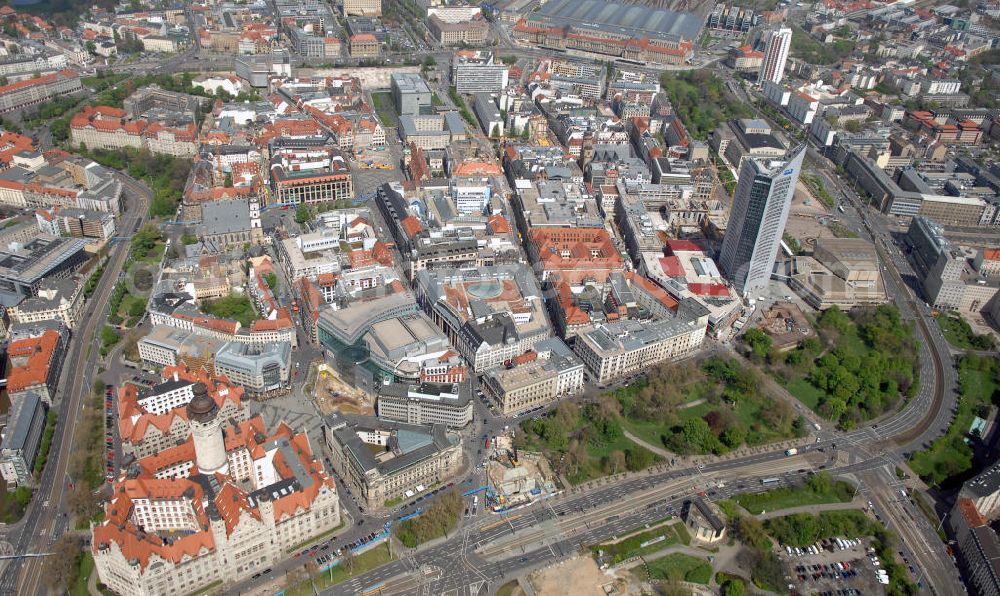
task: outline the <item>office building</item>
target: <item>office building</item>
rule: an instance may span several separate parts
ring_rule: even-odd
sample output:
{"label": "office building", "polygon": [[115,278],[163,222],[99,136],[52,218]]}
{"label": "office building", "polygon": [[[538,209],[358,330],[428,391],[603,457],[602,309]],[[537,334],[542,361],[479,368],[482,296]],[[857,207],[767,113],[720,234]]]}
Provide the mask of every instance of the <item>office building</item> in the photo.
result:
{"label": "office building", "polygon": [[32,485],[34,463],[38,453],[46,421],[46,410],[42,401],[35,392],[28,392],[11,404],[7,417],[8,421],[2,442],[0,442],[0,474],[7,483],[7,488]]}
{"label": "office building", "polygon": [[401,116],[417,116],[428,113],[432,105],[432,92],[424,79],[416,73],[392,73],[391,78],[391,92],[397,113]]}
{"label": "office building", "polygon": [[324,431],[334,467],[347,485],[372,510],[380,508],[388,501],[408,498],[432,485],[447,483],[461,471],[464,458],[459,434],[448,432],[444,423],[425,426],[412,425],[366,416],[334,413],[325,419]]}
{"label": "office building", "polygon": [[792,35],[792,29],[782,27],[767,33],[766,38],[764,54],[757,80],[758,86],[766,82],[780,83],[783,79],[785,66],[790,50]]}
{"label": "office building", "polygon": [[291,345],[287,342],[281,342],[255,346],[230,341],[216,353],[214,363],[216,374],[226,376],[231,382],[243,387],[249,395],[257,397],[269,397],[290,391]]}
{"label": "office building", "polygon": [[8,313],[12,323],[30,323],[49,320],[58,320],[69,329],[73,329],[79,320],[84,303],[84,297],[83,286],[72,279],[54,279],[43,281],[39,286],[37,295],[25,299],[18,304],[9,308]]}
{"label": "office building", "polygon": [[350,15],[369,16],[381,16],[382,12],[381,0],[343,0],[343,11],[345,16]]}
{"label": "office building", "polygon": [[182,362],[194,369],[204,368],[214,374],[214,356],[227,342],[222,340],[166,325],[155,325],[150,332],[138,341],[138,352],[144,368],[157,369],[170,366],[176,366]]}
{"label": "office building", "polygon": [[921,282],[925,300],[936,308],[978,312],[988,309],[1000,287],[1000,280],[990,275],[988,265],[986,275],[974,269],[972,260],[961,248],[953,244],[945,237],[943,228],[935,222],[922,216],[913,217],[905,237],[910,249],[909,256],[914,266],[914,270]]}
{"label": "office building", "polygon": [[675,316],[651,322],[628,320],[603,324],[579,331],[573,349],[591,372],[593,378],[598,385],[602,386],[647,372],[651,366],[694,353],[702,345],[707,327],[709,311],[694,299],[684,299],[679,303]]}
{"label": "office building", "polygon": [[82,239],[58,237],[40,233],[27,242],[0,248],[0,294],[5,294],[15,297],[27,297],[36,296],[43,281],[69,278],[89,257],[85,250],[87,242]]}
{"label": "office building", "polygon": [[[464,45],[479,45],[486,42],[490,29],[489,23],[481,14],[477,14],[471,18],[465,18],[456,13],[451,13],[444,10],[439,10],[426,19],[426,27],[431,34],[442,46]],[[451,14],[457,14],[453,19]]]}
{"label": "office building", "polygon": [[79,74],[72,70],[62,70],[57,72],[0,86],[0,113],[19,109],[27,106],[49,101],[55,97],[80,91],[83,89],[80,80]]}
{"label": "office building", "polygon": [[417,425],[443,424],[452,428],[465,428],[474,418],[473,402],[469,383],[461,383],[425,383],[415,384],[393,383],[385,384],[379,387],[376,405],[376,413],[379,418]]}
{"label": "office building", "polygon": [[954,538],[955,554],[966,579],[966,584],[971,588],[970,592],[982,596],[1000,596],[1000,538],[997,533],[996,524],[1000,508],[1000,464],[994,463],[975,477],[965,482],[960,491],[953,509],[946,515],[950,533]]}
{"label": "office building", "polygon": [[418,272],[416,280],[417,302],[432,318],[476,372],[482,372],[497,367],[528,350],[538,342],[552,336],[552,329],[546,316],[540,288],[530,270],[518,265],[500,265],[491,267],[425,270]]}
{"label": "office building", "polygon": [[793,151],[786,160],[763,162],[757,159],[745,159],[740,171],[728,225],[720,253],[719,264],[739,294],[747,295],[756,290],[767,286],[779,247],[804,157],[807,148],[803,146]]}
{"label": "office building", "polygon": [[76,238],[84,238],[96,241],[106,241],[114,236],[116,228],[114,213],[74,208],[63,208],[58,206],[48,210],[38,210],[35,214],[39,229],[46,233],[56,236],[64,235]]}
{"label": "office building", "polygon": [[272,156],[270,164],[271,190],[270,204],[289,204],[294,205],[323,203],[354,199],[353,182],[348,161],[339,149],[312,147],[307,142],[291,139],[280,148],[272,147]]}
{"label": "office building", "polygon": [[239,56],[234,59],[234,68],[236,75],[245,80],[254,88],[266,88],[271,77],[282,78],[291,77],[291,59],[288,52],[283,51],[270,55],[257,55]]}
{"label": "office building", "polygon": [[369,58],[376,57],[380,54],[381,44],[373,34],[367,33],[361,33],[349,36],[349,53],[351,57],[360,58]]}
{"label": "office building", "polygon": [[494,403],[503,416],[517,416],[529,411],[546,406],[564,397],[576,394],[583,388],[585,365],[560,338],[550,338],[538,342],[527,352],[512,359],[510,366],[489,371],[483,376],[481,385],[486,396]]}
{"label": "office building", "polygon": [[494,52],[488,51],[458,50],[453,59],[451,74],[452,82],[459,94],[498,93],[506,89],[508,82],[508,68],[506,64],[495,62]]}

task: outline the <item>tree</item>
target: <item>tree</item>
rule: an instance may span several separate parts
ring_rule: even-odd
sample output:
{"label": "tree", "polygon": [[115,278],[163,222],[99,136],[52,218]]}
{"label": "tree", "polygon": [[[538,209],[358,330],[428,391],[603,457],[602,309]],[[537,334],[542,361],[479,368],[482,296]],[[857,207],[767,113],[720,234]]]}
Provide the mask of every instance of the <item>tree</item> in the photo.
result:
{"label": "tree", "polygon": [[626,457],[624,452],[620,450],[613,450],[608,456],[605,464],[605,468],[609,474],[616,474],[621,472],[626,469]]}
{"label": "tree", "polygon": [[146,311],[145,304],[141,299],[132,299],[129,303],[126,309],[126,313],[131,317],[138,317],[143,315]]}
{"label": "tree", "polygon": [[772,344],[772,339],[762,330],[758,328],[752,328],[745,332],[742,337],[742,341],[747,348],[751,358],[758,361],[762,360],[767,356]]}
{"label": "tree", "polygon": [[355,559],[353,549],[349,548],[345,548],[341,557],[341,564],[343,568],[347,570],[348,574],[353,574],[354,568]]}
{"label": "tree", "polygon": [[225,175],[223,185],[226,188],[231,188],[234,186],[232,173],[227,172]]}
{"label": "tree", "polygon": [[67,503],[70,510],[77,518],[84,519],[90,519],[94,517],[100,509],[99,503],[89,488],[86,486],[75,485],[73,489],[69,490],[67,494]]}
{"label": "tree", "polygon": [[278,285],[279,280],[276,274],[272,272],[268,272],[262,275],[264,280],[272,291],[276,289]]}
{"label": "tree", "polygon": [[746,593],[746,586],[743,580],[730,577],[725,580],[721,585],[721,588],[723,596],[744,596]]}
{"label": "tree", "polygon": [[46,584],[56,592],[62,592],[74,584],[79,570],[79,562],[82,555],[82,540],[75,534],[63,534],[52,548],[52,554],[45,558],[44,565],[44,573]]}
{"label": "tree", "polygon": [[627,449],[625,455],[627,468],[631,471],[636,471],[644,469],[652,464],[654,456],[651,452],[641,447],[635,446]]}
{"label": "tree", "polygon": [[500,135],[500,129],[499,124],[495,123],[494,123],[491,129],[489,137],[494,138],[498,138]]}
{"label": "tree", "polygon": [[862,127],[861,121],[854,120],[850,120],[844,124],[844,128],[849,132],[853,133],[857,133],[861,131]]}
{"label": "tree", "polygon": [[743,543],[755,548],[764,549],[770,548],[771,542],[767,534],[761,521],[752,516],[741,516],[737,521],[735,529],[738,537]]}
{"label": "tree", "polygon": [[310,213],[308,207],[304,204],[300,204],[297,209],[295,217],[295,221],[299,224],[303,224],[310,220]]}
{"label": "tree", "polygon": [[196,244],[200,241],[196,235],[188,233],[182,234],[181,241],[184,246]]}

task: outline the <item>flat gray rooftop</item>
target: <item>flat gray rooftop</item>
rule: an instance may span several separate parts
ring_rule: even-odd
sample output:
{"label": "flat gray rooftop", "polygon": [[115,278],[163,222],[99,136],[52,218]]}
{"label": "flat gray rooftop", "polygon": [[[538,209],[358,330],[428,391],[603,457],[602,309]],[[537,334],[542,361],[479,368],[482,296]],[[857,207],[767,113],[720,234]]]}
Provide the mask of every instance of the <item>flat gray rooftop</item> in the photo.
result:
{"label": "flat gray rooftop", "polygon": [[617,29],[634,32],[638,37],[644,36],[683,38],[689,40],[697,39],[704,20],[694,14],[609,2],[602,0],[550,0],[542,5],[537,14],[550,22],[600,30]]}

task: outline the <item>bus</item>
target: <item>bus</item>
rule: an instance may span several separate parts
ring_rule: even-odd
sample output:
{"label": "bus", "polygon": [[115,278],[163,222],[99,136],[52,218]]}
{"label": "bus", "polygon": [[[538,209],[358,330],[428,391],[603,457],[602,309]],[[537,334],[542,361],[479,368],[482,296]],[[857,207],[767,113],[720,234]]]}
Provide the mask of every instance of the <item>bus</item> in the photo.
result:
{"label": "bus", "polygon": [[771,477],[773,478],[768,478],[762,479],[762,485],[768,486],[767,485],[777,484],[780,481],[780,479],[776,477]]}

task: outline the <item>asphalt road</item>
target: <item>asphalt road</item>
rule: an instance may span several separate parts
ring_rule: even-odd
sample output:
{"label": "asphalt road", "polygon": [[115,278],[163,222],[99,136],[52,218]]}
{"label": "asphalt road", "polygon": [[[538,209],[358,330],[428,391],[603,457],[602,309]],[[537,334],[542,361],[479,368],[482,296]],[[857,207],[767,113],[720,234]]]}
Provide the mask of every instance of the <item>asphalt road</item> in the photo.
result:
{"label": "asphalt road", "polygon": [[[530,568],[543,566],[578,550],[581,545],[594,543],[663,516],[667,507],[676,506],[693,492],[685,489],[637,510],[650,499],[639,496],[687,480],[694,487],[712,474],[727,474],[786,461],[781,450],[682,470],[660,471],[597,484],[585,489],[575,489],[556,501],[510,516],[506,524],[488,514],[468,522],[465,530],[441,544],[413,553],[334,588],[328,593],[355,593],[402,575],[428,593],[485,588]],[[866,474],[877,503],[895,527],[911,541],[926,545],[917,561],[947,587],[951,578],[941,556],[942,544],[927,537],[927,527],[907,527],[906,511],[885,501],[891,482],[884,474],[901,456],[928,443],[947,428],[955,404],[954,373],[946,356],[951,354],[936,325],[927,325],[922,301],[911,299],[907,282],[896,270],[906,273],[906,260],[886,235],[888,224],[877,217],[866,217],[863,207],[846,210],[845,219],[862,234],[874,236],[887,269],[886,288],[908,319],[916,321],[921,337],[921,389],[903,410],[868,427],[843,434],[827,431],[820,434],[828,440],[809,448],[831,448],[835,441],[852,462],[830,470],[837,474]],[[59,457],[46,468],[38,494],[21,523],[7,529],[16,552],[44,550],[65,527],[65,521],[59,516],[66,486],[65,477],[75,425],[61,423],[53,445]],[[119,244],[113,248],[109,268],[88,307],[86,322],[71,343],[62,383],[72,382],[69,398],[58,403],[61,421],[73,420],[90,388],[98,354],[93,338],[108,313],[102,312],[127,251]],[[124,72],[176,72],[186,70],[231,70],[233,57],[199,56],[194,48],[172,57],[111,67]],[[12,563],[0,579],[0,593],[39,593],[41,562]],[[516,423],[495,418],[477,403],[476,422],[468,434],[467,456],[478,464],[481,456],[472,454],[481,431],[494,435],[503,425]],[[476,546],[532,531],[520,546],[521,552],[488,562],[475,552]],[[568,537],[555,521],[571,513],[618,511],[618,519],[574,530]],[[136,196],[121,228],[128,231],[145,216],[148,191],[131,182],[126,189]],[[365,524],[344,529],[335,542],[342,545],[366,534],[387,517],[361,517]],[[523,58],[551,57],[548,51],[519,47],[504,36],[501,47]],[[760,490],[760,476],[749,475],[722,492]],[[452,51],[436,49],[423,52],[407,52],[406,56],[432,55],[441,65],[450,62]],[[290,559],[275,567],[273,577],[304,562],[299,559]],[[825,172],[834,189],[840,182]],[[414,507],[403,507],[395,516],[412,511]],[[862,205],[854,195],[848,204]],[[252,587],[251,581],[234,588]],[[544,545],[533,548],[539,537]],[[41,503],[42,494],[51,498]]]}
{"label": "asphalt road", "polygon": [[[401,593],[384,584],[392,578],[428,568],[437,568],[436,577],[421,583],[422,593],[441,594],[454,590],[461,594],[489,586],[496,587],[508,579],[578,553],[583,547],[604,541],[679,511],[684,501],[711,484],[713,476],[730,473],[741,479],[713,492],[713,498],[725,498],[738,492],[755,492],[799,481],[804,474],[796,471],[782,474],[777,483],[764,486],[761,480],[776,474],[746,475],[745,470],[750,466],[786,461],[783,452],[774,452],[705,465],[701,467],[650,473],[599,483],[593,489],[575,491],[546,505],[536,505],[487,524],[483,522],[464,529],[447,541],[395,561],[322,592],[326,594],[359,594],[384,585],[385,593]],[[865,461],[836,468],[835,474],[852,474],[880,467],[881,462]],[[475,552],[504,541],[499,556],[487,558]]]}
{"label": "asphalt road", "polygon": [[[118,242],[112,246],[104,275],[84,309],[83,326],[76,329],[63,365],[63,372],[56,395],[61,396],[58,405],[59,421],[51,448],[57,457],[50,459],[28,510],[20,525],[14,527],[8,537],[17,553],[46,552],[66,529],[67,518],[61,513],[68,481],[68,468],[76,427],[75,423],[83,402],[91,388],[98,357],[98,331],[107,319],[107,303],[129,251],[128,242]],[[42,559],[32,558],[11,562],[0,578],[0,593],[35,594],[41,593],[42,571]],[[126,211],[119,230],[132,230],[137,222],[145,221],[152,193],[145,185],[120,174],[125,189]]]}

